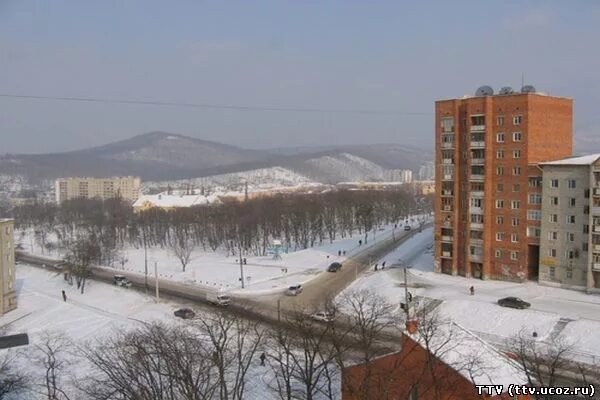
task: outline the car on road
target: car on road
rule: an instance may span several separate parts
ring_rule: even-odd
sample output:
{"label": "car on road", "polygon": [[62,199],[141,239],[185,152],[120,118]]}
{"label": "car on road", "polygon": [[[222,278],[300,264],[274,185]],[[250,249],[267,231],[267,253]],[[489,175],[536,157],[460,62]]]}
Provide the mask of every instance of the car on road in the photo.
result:
{"label": "car on road", "polygon": [[291,296],[295,296],[299,294],[303,291],[302,285],[298,284],[296,285],[291,286],[286,290],[285,294]]}
{"label": "car on road", "polygon": [[411,226],[409,225],[405,225],[404,227],[404,231],[409,231],[411,230]]}
{"label": "car on road", "polygon": [[497,302],[500,306],[505,307],[519,309],[524,309],[528,308],[532,305],[531,304],[519,298],[515,297],[508,297],[500,299]]}
{"label": "car on road", "polygon": [[125,287],[128,288],[132,286],[132,284],[128,279],[128,278],[123,275],[114,275],[113,278],[113,284],[119,286]]}
{"label": "car on road", "polygon": [[174,313],[175,316],[184,319],[191,319],[195,317],[195,312],[192,310],[188,308],[181,308],[177,310]]}
{"label": "car on road", "polygon": [[231,302],[231,298],[227,294],[219,293],[212,293],[210,292],[206,294],[206,299],[209,303],[220,306],[228,306]]}
{"label": "car on road", "polygon": [[327,270],[329,272],[336,272],[338,271],[342,268],[342,264],[338,262],[334,262],[330,264]]}
{"label": "car on road", "polygon": [[320,311],[311,315],[311,318],[317,321],[326,322],[330,322],[334,320],[335,318],[334,314],[324,311]]}

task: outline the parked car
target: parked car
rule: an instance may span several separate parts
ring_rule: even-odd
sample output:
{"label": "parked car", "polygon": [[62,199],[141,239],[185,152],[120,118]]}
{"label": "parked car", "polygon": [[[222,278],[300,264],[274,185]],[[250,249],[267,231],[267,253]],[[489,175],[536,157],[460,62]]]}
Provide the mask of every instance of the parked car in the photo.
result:
{"label": "parked car", "polygon": [[125,276],[121,275],[114,275],[113,278],[113,284],[117,285],[118,286],[126,287],[128,288],[132,286],[132,284]]}
{"label": "parked car", "polygon": [[411,226],[409,225],[405,225],[404,227],[404,231],[409,231],[411,230]]}
{"label": "parked car", "polygon": [[342,267],[342,264],[338,262],[334,262],[328,267],[327,271],[330,272],[335,272],[339,271]]}
{"label": "parked car", "polygon": [[303,290],[302,286],[299,284],[291,286],[286,290],[286,295],[293,296],[295,296],[301,293]]}
{"label": "parked car", "polygon": [[226,306],[230,304],[231,302],[231,298],[227,294],[211,293],[210,292],[206,294],[206,300],[210,303],[216,305],[222,306]]}
{"label": "parked car", "polygon": [[500,299],[497,303],[501,306],[506,307],[520,309],[524,309],[528,308],[532,305],[531,304],[519,298],[515,297],[508,297]]}
{"label": "parked car", "polygon": [[183,308],[176,310],[174,313],[175,316],[184,319],[190,319],[195,317],[195,312],[192,310],[188,308]]}
{"label": "parked car", "polygon": [[320,311],[313,314],[311,316],[314,320],[324,322],[330,322],[334,320],[335,318],[333,314],[329,312],[324,311]]}

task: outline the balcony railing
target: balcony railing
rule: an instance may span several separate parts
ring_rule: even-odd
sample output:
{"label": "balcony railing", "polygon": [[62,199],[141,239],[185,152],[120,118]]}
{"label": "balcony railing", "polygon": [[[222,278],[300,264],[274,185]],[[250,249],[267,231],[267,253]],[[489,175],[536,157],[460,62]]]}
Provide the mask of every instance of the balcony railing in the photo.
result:
{"label": "balcony railing", "polygon": [[477,254],[470,254],[469,257],[470,260],[475,261],[482,261],[483,259],[483,255]]}
{"label": "balcony railing", "polygon": [[600,206],[595,206],[591,208],[591,214],[593,215],[600,216]]}
{"label": "balcony railing", "polygon": [[470,193],[471,197],[475,197],[480,198],[484,197],[484,191],[471,191]]}
{"label": "balcony railing", "polygon": [[470,128],[470,132],[476,132],[485,131],[485,125],[472,125]]}
{"label": "balcony railing", "polygon": [[475,229],[482,229],[484,228],[484,224],[482,223],[476,223],[472,222],[471,224],[470,222],[470,228]]}
{"label": "balcony railing", "polygon": [[451,236],[444,235],[442,236],[441,237],[441,241],[446,242],[453,242],[453,237]]}
{"label": "balcony railing", "polygon": [[453,226],[451,221],[443,221],[442,224],[443,227],[453,228],[451,227]]}
{"label": "balcony railing", "polygon": [[483,245],[483,239],[475,238],[470,238],[470,243],[479,245]]}
{"label": "balcony railing", "polygon": [[453,195],[453,191],[451,190],[442,190],[442,194],[440,194],[444,197],[452,197]]}
{"label": "balcony railing", "polygon": [[475,149],[479,148],[481,149],[485,148],[485,141],[471,141],[470,143],[470,147]]}
{"label": "balcony railing", "polygon": [[454,147],[454,142],[442,142],[441,144],[441,148],[444,149],[453,149]]}
{"label": "balcony railing", "polygon": [[449,212],[453,211],[453,207],[450,205],[443,205],[442,207],[442,211]]}
{"label": "balcony railing", "polygon": [[483,214],[484,212],[483,208],[479,207],[472,206],[469,208],[469,212],[472,214]]}
{"label": "balcony railing", "polygon": [[485,159],[483,158],[474,158],[471,160],[471,164],[474,165],[484,165],[485,163]]}
{"label": "balcony railing", "polygon": [[600,271],[600,262],[594,262],[592,265],[592,270],[596,271]]}
{"label": "balcony railing", "polygon": [[600,253],[600,244],[594,244],[592,247],[594,253]]}
{"label": "balcony railing", "polygon": [[600,233],[600,225],[594,225],[593,228],[593,232],[598,233]]}
{"label": "balcony railing", "polygon": [[472,181],[484,181],[485,178],[484,175],[480,174],[471,174],[469,178]]}
{"label": "balcony railing", "polygon": [[452,256],[452,252],[450,251],[442,251],[442,257],[449,258],[453,257]]}
{"label": "balcony railing", "polygon": [[445,174],[442,176],[442,180],[445,181],[452,181],[453,179],[453,174]]}
{"label": "balcony railing", "polygon": [[454,160],[451,158],[443,158],[442,160],[442,164],[454,164]]}
{"label": "balcony railing", "polygon": [[593,189],[593,196],[600,196],[600,187],[597,187]]}

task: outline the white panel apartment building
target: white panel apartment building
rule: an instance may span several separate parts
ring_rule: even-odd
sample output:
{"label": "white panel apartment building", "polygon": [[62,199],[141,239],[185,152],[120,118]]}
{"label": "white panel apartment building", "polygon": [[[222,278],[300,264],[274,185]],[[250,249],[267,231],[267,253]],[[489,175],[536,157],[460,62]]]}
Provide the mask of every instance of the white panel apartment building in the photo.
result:
{"label": "white panel apartment building", "polygon": [[540,283],[572,288],[584,289],[590,292],[600,292],[600,154],[579,157],[574,157],[541,164],[543,172],[543,183],[541,223],[539,279]]}
{"label": "white panel apartment building", "polygon": [[17,308],[15,278],[15,265],[14,242],[14,221],[10,219],[0,219],[0,315]]}
{"label": "white panel apartment building", "polygon": [[141,181],[139,177],[126,176],[128,177],[110,177],[106,178],[76,177],[59,179],[55,181],[56,200],[59,204],[64,201],[78,198],[91,199],[95,198],[103,200],[120,197],[124,200],[132,202],[136,201],[140,195]]}

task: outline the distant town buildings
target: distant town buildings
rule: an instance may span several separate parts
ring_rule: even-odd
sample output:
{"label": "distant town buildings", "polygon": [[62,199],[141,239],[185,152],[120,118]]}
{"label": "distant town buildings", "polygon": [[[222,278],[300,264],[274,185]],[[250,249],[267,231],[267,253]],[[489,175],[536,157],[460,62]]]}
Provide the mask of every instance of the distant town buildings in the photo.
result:
{"label": "distant town buildings", "polygon": [[390,169],[385,172],[384,177],[384,181],[390,182],[394,182],[411,183],[413,179],[413,174],[412,170],[404,169]]}
{"label": "distant town buildings", "polygon": [[426,163],[420,167],[417,176],[418,176],[418,180],[423,181],[434,180],[435,176],[435,165],[433,161]]}
{"label": "distant town buildings", "polygon": [[60,203],[67,200],[78,199],[96,199],[105,200],[115,198],[120,198],[127,201],[133,202],[137,200],[140,194],[141,182],[139,177],[126,176],[128,177],[111,177],[105,178],[79,177],[65,178],[56,180],[55,184],[56,202]]}
{"label": "distant town buildings", "polygon": [[168,211],[174,209],[213,204],[220,202],[219,196],[214,195],[190,194],[174,192],[164,192],[159,194],[149,195],[142,195],[134,202],[133,207],[135,212],[141,212],[156,208]]}
{"label": "distant town buildings", "polygon": [[463,98],[437,101],[435,105],[435,166],[436,170],[435,225],[435,270],[442,273],[487,279],[516,280],[537,279],[540,260],[540,242],[541,220],[533,217],[542,211],[542,173],[537,164],[570,156],[572,152],[572,99],[539,94],[530,86],[525,86],[519,93],[505,87],[496,95],[491,88],[485,86],[478,89],[475,95]]}
{"label": "distant town buildings", "polygon": [[541,163],[543,174],[542,198],[529,199],[542,203],[541,211],[531,212],[530,219],[541,220],[539,279],[540,283],[548,283],[568,287],[585,289],[589,291],[600,291],[600,154],[569,158],[550,162]]}
{"label": "distant town buildings", "polygon": [[17,306],[15,279],[15,265],[14,242],[14,221],[10,219],[0,219],[0,316],[16,308]]}

